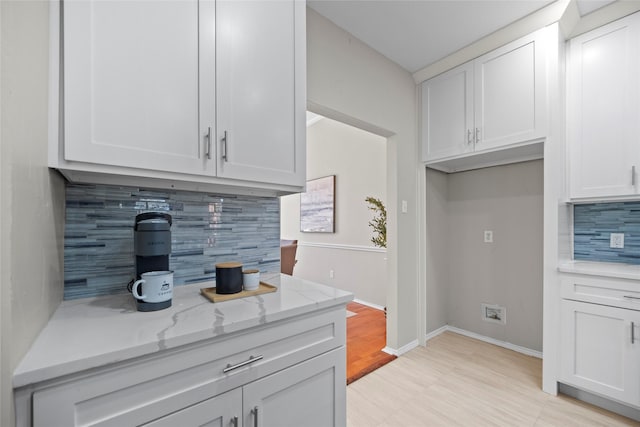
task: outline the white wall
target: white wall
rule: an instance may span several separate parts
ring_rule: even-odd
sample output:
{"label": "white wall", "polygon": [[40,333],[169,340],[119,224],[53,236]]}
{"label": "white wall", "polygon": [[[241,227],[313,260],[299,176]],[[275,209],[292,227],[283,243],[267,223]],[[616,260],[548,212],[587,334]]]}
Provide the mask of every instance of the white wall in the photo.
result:
{"label": "white wall", "polygon": [[[449,325],[537,351],[542,351],[543,299],[543,161],[539,160],[446,175],[431,171],[427,173],[427,195],[428,265],[431,269],[427,294],[427,307],[437,313],[427,313],[427,330],[432,331],[441,326],[444,318]],[[481,303],[496,304],[505,307],[507,321],[505,325],[481,321]],[[492,230],[494,243],[484,243],[483,230]],[[442,313],[436,305],[442,304],[444,295],[446,312]]]}
{"label": "white wall", "polygon": [[[357,39],[311,9],[307,9],[307,76],[308,106],[310,110],[366,129],[383,136],[388,136],[387,149],[388,264],[387,321],[387,346],[397,349],[414,342],[418,337],[417,295],[418,285],[418,266],[417,181],[416,92],[415,84],[410,74]],[[401,200],[407,201],[408,213],[400,213]]]}
{"label": "white wall", "polygon": [[[368,224],[373,215],[365,201],[366,196],[376,197],[386,203],[386,139],[354,127],[330,119],[324,118],[307,128],[307,178],[313,179],[330,175],[336,175],[335,233],[300,233],[300,194],[281,197],[281,236],[285,239],[298,239],[297,261],[294,270],[294,276],[334,286],[354,293],[356,298],[385,307],[387,287],[386,250],[374,247],[371,241],[372,231]],[[330,269],[335,273],[332,279],[329,274]]]}
{"label": "white wall", "polygon": [[0,283],[1,327],[0,333],[1,375],[0,389],[1,399],[0,426],[13,426],[12,372],[62,299],[64,199],[64,184],[62,178],[47,168],[48,60],[49,5],[47,1],[28,1],[0,1],[1,36],[0,97],[1,120],[0,125],[1,153],[0,158],[1,184],[0,202]]}

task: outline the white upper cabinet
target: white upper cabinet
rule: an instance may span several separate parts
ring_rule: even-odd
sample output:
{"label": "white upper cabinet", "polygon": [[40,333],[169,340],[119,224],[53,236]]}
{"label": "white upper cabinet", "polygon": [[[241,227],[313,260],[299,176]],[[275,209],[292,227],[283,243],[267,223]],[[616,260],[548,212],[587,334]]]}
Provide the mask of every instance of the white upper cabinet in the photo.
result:
{"label": "white upper cabinet", "polygon": [[[306,178],[302,165],[306,162],[304,146],[298,143],[306,137],[305,98],[297,98],[297,90],[304,88],[304,75],[305,57],[295,54],[305,47],[296,45],[305,43],[304,27],[292,25],[292,17],[303,12],[304,3],[287,0],[253,1],[220,1],[216,2],[217,26],[217,71],[216,75],[218,96],[217,133],[220,149],[218,157],[218,175],[224,177],[286,184],[293,182],[303,186]],[[293,84],[297,79],[302,79],[297,86]]]}
{"label": "white upper cabinet", "polygon": [[[201,172],[208,168],[202,157],[204,129],[215,124],[214,97],[201,97],[199,89],[199,58],[215,58],[213,38],[201,37],[206,31],[199,31],[199,17],[209,15],[202,23],[211,32],[214,25],[214,4],[203,3],[200,14],[197,0],[156,2],[134,1],[66,1],[64,8],[64,160],[180,172],[186,171]],[[213,89],[214,69],[202,69],[211,81],[209,85]],[[201,111],[209,120],[200,120]]]}
{"label": "white upper cabinet", "polygon": [[640,161],[640,14],[635,14],[572,39],[569,45],[568,62],[568,90],[567,133],[569,150],[570,198],[603,198],[621,196],[636,196],[638,192],[637,180]]}
{"label": "white upper cabinet", "polygon": [[[423,83],[422,88],[422,160],[429,166],[449,172],[473,168],[477,164],[467,158],[472,155],[478,165],[507,163],[512,160],[525,160],[522,156],[541,158],[541,149],[513,151],[518,159],[501,154],[481,157],[477,154],[543,141],[547,133],[547,53],[545,49],[548,42],[547,29],[543,29],[493,51]],[[455,159],[464,159],[461,163]]]}
{"label": "white upper cabinet", "polygon": [[422,84],[422,123],[424,156],[430,160],[441,159],[473,151],[474,108],[473,103],[473,63],[469,62],[427,81]]}
{"label": "white upper cabinet", "polygon": [[62,45],[52,51],[54,60],[61,59],[60,67],[52,66],[52,85],[56,87],[60,80],[60,103],[52,101],[51,123],[61,123],[60,130],[51,132],[50,166],[59,168],[70,180],[205,190],[265,189],[278,193],[300,191],[305,184],[306,40],[305,2],[297,0],[252,1],[206,0],[127,1],[78,0],[64,3],[62,21],[52,27],[52,40],[58,40],[56,32],[61,31]]}
{"label": "white upper cabinet", "polygon": [[546,67],[543,32],[540,32],[496,50],[475,60],[475,81],[474,90],[475,112],[476,150],[482,150],[544,138],[547,131]]}

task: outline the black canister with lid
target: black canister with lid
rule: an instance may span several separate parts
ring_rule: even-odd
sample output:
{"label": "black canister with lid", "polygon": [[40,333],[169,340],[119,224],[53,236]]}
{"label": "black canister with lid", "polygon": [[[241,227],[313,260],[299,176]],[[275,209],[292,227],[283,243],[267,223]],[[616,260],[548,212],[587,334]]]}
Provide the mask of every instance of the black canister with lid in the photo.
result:
{"label": "black canister with lid", "polygon": [[227,262],[223,263],[215,264],[216,270],[216,294],[234,294],[242,291],[243,283],[242,268],[242,264],[238,262]]}

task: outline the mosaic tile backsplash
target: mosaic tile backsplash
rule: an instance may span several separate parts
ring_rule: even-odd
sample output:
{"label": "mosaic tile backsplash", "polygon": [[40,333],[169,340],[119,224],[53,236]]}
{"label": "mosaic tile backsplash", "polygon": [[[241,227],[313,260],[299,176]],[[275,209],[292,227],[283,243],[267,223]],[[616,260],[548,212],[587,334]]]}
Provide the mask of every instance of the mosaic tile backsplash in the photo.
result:
{"label": "mosaic tile backsplash", "polygon": [[[574,205],[574,259],[579,260],[640,264],[640,202],[621,202],[617,203],[607,203]],[[624,248],[610,248],[610,233],[624,233]]]}
{"label": "mosaic tile backsplash", "polygon": [[153,211],[166,212],[172,216],[172,252],[169,265],[174,272],[174,286],[215,279],[215,263],[229,261],[241,261],[245,269],[256,268],[265,273],[280,271],[280,227],[278,198],[221,195],[171,190],[147,190],[138,188],[96,185],[68,184],[66,188],[66,207],[64,253],[64,299],[72,299],[127,292],[126,285],[135,275],[133,232],[135,217],[139,213]]}

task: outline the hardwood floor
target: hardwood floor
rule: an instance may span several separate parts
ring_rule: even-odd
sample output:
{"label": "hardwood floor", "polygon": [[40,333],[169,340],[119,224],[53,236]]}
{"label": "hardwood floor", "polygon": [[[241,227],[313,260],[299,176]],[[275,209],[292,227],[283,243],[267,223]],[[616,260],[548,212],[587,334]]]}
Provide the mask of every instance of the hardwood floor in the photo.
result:
{"label": "hardwood floor", "polygon": [[357,314],[347,318],[347,385],[396,358],[397,357],[381,351],[386,345],[386,321],[384,312],[364,305],[352,302],[347,305],[347,310]]}
{"label": "hardwood floor", "polygon": [[542,360],[450,332],[447,332],[429,341],[426,348],[418,347],[347,387],[347,423],[348,427],[425,426],[600,426],[639,426],[636,422],[568,397],[548,395],[541,390]]}

